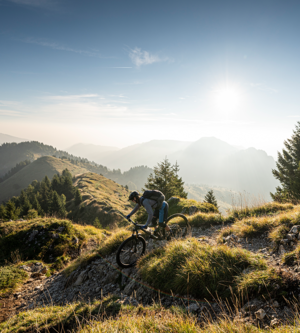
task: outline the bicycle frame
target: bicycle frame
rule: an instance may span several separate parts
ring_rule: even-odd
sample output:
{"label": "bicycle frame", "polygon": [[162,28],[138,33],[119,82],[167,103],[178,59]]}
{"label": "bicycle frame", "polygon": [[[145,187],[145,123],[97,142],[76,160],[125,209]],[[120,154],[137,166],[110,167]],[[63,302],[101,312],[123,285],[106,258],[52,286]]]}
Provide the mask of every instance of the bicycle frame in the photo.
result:
{"label": "bicycle frame", "polygon": [[139,229],[140,230],[144,232],[146,234],[150,236],[150,238],[158,240],[161,240],[161,238],[154,235],[153,235],[151,231],[150,232],[146,230],[144,230],[144,228],[139,227],[136,223],[129,218],[128,221],[132,223],[135,227],[133,231],[132,236],[134,236],[134,234],[137,238],[138,234]]}

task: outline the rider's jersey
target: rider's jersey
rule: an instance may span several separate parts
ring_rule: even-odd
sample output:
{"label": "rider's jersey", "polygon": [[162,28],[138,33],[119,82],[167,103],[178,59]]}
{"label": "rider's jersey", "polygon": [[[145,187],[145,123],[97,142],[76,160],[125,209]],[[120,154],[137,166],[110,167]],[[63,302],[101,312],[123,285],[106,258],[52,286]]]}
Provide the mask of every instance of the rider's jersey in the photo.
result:
{"label": "rider's jersey", "polygon": [[[154,210],[157,206],[157,202],[155,200],[149,199],[143,199],[143,197],[140,197],[140,201],[146,210],[148,214],[148,216],[146,224],[147,225],[150,223],[153,217],[153,208]],[[133,215],[141,206],[138,204],[136,204],[134,208],[131,212],[130,215]]]}

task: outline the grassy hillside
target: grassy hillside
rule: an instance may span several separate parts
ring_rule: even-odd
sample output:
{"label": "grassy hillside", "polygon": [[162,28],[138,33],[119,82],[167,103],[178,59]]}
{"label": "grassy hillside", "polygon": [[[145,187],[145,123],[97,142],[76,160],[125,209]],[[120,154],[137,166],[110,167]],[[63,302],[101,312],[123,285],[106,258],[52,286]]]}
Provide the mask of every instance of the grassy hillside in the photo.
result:
{"label": "grassy hillside", "polygon": [[67,160],[64,160],[50,156],[43,156],[25,167],[15,174],[0,184],[0,203],[7,200],[13,196],[16,196],[20,194],[21,190],[26,188],[34,180],[40,181],[47,175],[51,179],[55,174],[60,173],[66,168],[74,175],[81,173],[87,172],[87,170],[79,166],[73,164]]}
{"label": "grassy hillside", "polygon": [[83,201],[79,206],[75,206],[74,202],[70,203],[67,207],[67,209],[73,212],[68,216],[76,221],[83,223],[92,224],[97,216],[103,227],[110,225],[119,225],[125,222],[124,216],[125,216],[132,210],[132,206],[128,201],[129,191],[122,186],[109,179],[97,174],[89,172],[84,174],[78,175],[75,181],[74,185],[80,189]]}
{"label": "grassy hillside", "polygon": [[97,245],[103,240],[108,232],[89,226],[84,226],[73,224],[68,220],[63,220],[52,218],[37,218],[32,220],[8,222],[0,223],[0,265],[13,260],[15,256],[22,260],[41,260],[49,265],[54,269],[61,268],[64,264],[78,256],[79,250],[85,246],[91,238]]}
{"label": "grassy hillside", "polygon": [[184,188],[188,193],[188,197],[189,199],[193,199],[199,201],[203,201],[205,196],[209,190],[213,190],[218,203],[219,209],[223,214],[228,210],[232,208],[232,204],[234,203],[234,197],[238,195],[239,194],[235,191],[220,187],[212,187],[204,185],[186,184],[185,184]]}

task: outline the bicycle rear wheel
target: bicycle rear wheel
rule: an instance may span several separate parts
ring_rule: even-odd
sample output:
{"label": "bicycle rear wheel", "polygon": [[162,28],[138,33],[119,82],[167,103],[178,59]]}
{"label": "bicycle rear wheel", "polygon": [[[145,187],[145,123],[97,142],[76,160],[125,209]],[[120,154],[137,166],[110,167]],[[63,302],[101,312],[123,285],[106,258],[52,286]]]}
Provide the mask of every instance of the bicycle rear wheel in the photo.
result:
{"label": "bicycle rear wheel", "polygon": [[146,245],[145,239],[142,236],[138,235],[137,237],[133,236],[125,240],[119,247],[117,251],[116,258],[116,260],[119,266],[123,268],[126,268],[134,266],[139,258],[145,253]]}
{"label": "bicycle rear wheel", "polygon": [[[170,228],[171,229],[169,238],[178,239],[186,237],[190,234],[190,230],[191,230],[187,217],[183,214],[177,213],[177,214],[170,215],[166,221],[166,222]],[[176,219],[176,221],[172,221],[175,223],[169,222],[175,219]]]}

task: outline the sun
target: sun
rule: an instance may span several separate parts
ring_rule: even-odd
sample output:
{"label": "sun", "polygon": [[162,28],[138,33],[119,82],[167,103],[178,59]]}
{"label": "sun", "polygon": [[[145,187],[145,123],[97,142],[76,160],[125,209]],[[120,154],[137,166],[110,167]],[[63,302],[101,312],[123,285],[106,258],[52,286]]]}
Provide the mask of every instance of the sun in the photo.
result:
{"label": "sun", "polygon": [[214,101],[217,107],[226,110],[232,110],[238,107],[240,103],[241,99],[241,94],[240,92],[237,88],[233,87],[226,87],[215,90],[214,95]]}

